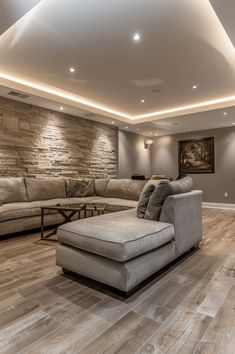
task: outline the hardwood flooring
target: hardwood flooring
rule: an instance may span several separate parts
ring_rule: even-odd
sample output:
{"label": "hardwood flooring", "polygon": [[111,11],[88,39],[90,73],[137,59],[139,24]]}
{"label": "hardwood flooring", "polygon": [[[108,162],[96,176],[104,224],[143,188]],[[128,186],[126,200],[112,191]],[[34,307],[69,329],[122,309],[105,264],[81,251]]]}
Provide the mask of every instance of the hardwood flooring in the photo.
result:
{"label": "hardwood flooring", "polygon": [[61,275],[61,269],[55,265],[55,243],[35,243],[39,238],[39,234],[22,236],[0,241],[0,261],[1,265],[0,282],[0,353],[26,353],[30,354],[39,353],[51,354],[70,353],[97,354],[130,354],[134,353],[143,354],[161,353],[184,354],[235,354],[235,212],[205,209],[203,218],[204,230],[204,238],[199,250],[186,256],[152,280],[142,289],[126,300],[111,293],[109,289],[83,279],[79,283]]}

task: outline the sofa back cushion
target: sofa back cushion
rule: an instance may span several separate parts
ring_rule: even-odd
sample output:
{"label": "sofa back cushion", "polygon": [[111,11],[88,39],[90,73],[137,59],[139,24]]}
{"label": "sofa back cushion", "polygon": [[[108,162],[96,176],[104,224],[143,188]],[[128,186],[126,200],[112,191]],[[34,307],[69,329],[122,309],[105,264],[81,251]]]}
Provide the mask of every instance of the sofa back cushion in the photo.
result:
{"label": "sofa back cushion", "polygon": [[94,179],[71,179],[73,178],[66,180],[67,188],[67,196],[70,197],[79,197],[94,196],[95,194],[95,183]]}
{"label": "sofa back cushion", "polygon": [[146,219],[158,221],[160,218],[162,207],[164,203],[166,198],[171,195],[173,195],[191,192],[193,186],[193,182],[191,177],[186,177],[182,179],[177,181],[161,180],[159,184],[155,189],[150,198],[148,203],[144,218]]}
{"label": "sofa back cushion", "polygon": [[105,196],[107,185],[109,181],[109,179],[107,178],[105,179],[95,179],[95,191],[96,195],[101,197],[105,197]]}
{"label": "sofa back cushion", "polygon": [[108,198],[118,198],[132,200],[138,200],[140,196],[144,186],[146,183],[146,181],[139,180],[123,179],[110,179],[108,183],[105,196]]}
{"label": "sofa back cushion", "polygon": [[66,198],[66,189],[65,180],[64,178],[56,177],[47,177],[43,178],[25,178],[26,188],[29,201],[44,200],[54,199],[59,198]]}
{"label": "sofa back cushion", "polygon": [[1,177],[0,180],[0,205],[15,202],[23,202],[27,201],[26,187],[25,186],[24,178],[22,177],[15,178],[15,177],[11,178],[5,177]]}

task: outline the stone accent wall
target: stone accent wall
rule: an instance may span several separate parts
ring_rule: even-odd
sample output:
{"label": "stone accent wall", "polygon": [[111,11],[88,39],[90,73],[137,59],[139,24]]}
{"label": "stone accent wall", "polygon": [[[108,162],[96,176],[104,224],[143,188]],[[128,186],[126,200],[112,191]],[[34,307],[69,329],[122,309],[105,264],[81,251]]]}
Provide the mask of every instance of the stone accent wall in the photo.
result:
{"label": "stone accent wall", "polygon": [[84,119],[49,110],[4,98],[0,97],[0,176],[51,176],[92,177],[96,178],[101,177],[116,177],[117,173],[117,129],[109,126]]}

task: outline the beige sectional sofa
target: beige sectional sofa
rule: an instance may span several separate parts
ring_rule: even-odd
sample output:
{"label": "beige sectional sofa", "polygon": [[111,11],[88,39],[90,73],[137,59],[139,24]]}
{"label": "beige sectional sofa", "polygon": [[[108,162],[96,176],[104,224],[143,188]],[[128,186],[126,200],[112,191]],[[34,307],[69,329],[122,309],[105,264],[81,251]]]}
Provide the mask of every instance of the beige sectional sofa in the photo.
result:
{"label": "beige sectional sofa", "polygon": [[[0,178],[0,236],[39,228],[41,223],[41,211],[40,207],[60,204],[63,205],[69,205],[79,203],[99,202],[99,203],[108,203],[107,212],[120,211],[135,208],[142,190],[146,182],[127,179],[90,179],[85,181],[81,188],[81,180],[49,177],[41,178],[17,177],[19,178]],[[45,211],[45,216],[44,221],[45,225],[54,225],[63,221],[62,216],[55,212],[49,211]]]}

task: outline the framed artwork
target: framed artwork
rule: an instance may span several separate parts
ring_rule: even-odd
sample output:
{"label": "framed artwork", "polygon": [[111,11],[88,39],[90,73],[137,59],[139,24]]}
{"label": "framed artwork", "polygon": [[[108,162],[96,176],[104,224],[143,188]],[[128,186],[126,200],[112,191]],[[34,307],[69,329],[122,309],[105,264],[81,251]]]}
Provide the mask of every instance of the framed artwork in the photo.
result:
{"label": "framed artwork", "polygon": [[178,153],[179,167],[179,173],[191,174],[208,173],[215,173],[214,156],[214,140],[213,136],[208,138],[196,139],[189,140],[179,141],[179,149]]}

